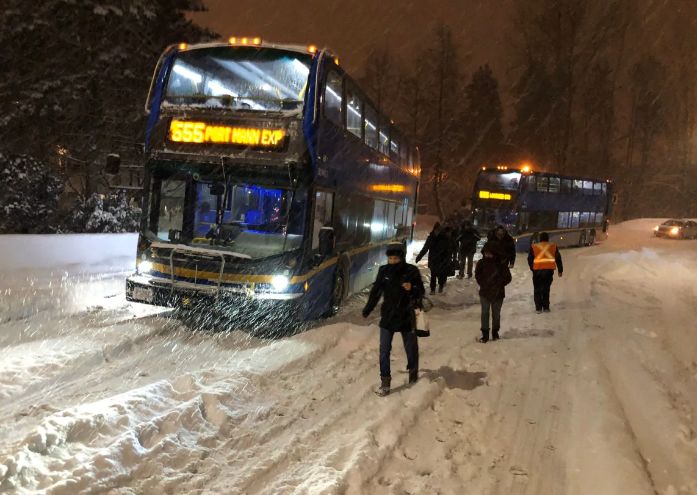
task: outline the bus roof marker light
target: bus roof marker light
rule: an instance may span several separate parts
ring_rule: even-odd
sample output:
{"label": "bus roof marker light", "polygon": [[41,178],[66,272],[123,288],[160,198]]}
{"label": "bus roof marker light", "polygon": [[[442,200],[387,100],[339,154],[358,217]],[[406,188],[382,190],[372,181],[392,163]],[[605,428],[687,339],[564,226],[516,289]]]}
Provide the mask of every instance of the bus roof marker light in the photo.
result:
{"label": "bus roof marker light", "polygon": [[310,54],[315,54],[317,51],[317,46],[312,44],[308,46],[307,49]]}
{"label": "bus roof marker light", "polygon": [[252,44],[255,45],[261,45],[261,38],[259,37],[254,37],[252,41]]}
{"label": "bus roof marker light", "polygon": [[525,164],[521,169],[522,172],[525,173],[529,173],[531,172],[531,168],[530,165]]}
{"label": "bus roof marker light", "polygon": [[186,50],[188,47],[188,45],[189,44],[181,42],[183,43],[179,43],[178,47],[180,51],[181,50]]}
{"label": "bus roof marker light", "polygon": [[336,66],[340,65],[340,62],[338,57],[335,57],[334,60],[335,65],[338,65]]}
{"label": "bus roof marker light", "polygon": [[229,44],[231,44],[232,45],[237,44],[237,38],[235,37],[230,37],[228,40]]}
{"label": "bus roof marker light", "polygon": [[247,37],[243,37],[241,40],[241,43],[244,45],[248,45],[249,43],[249,39]]}

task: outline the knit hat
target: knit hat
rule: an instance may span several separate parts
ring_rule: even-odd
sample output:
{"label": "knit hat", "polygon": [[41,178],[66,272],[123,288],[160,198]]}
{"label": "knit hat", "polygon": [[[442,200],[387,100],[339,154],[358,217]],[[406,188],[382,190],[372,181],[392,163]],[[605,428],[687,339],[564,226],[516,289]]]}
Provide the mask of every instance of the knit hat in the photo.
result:
{"label": "knit hat", "polygon": [[404,258],[406,254],[405,249],[403,243],[399,242],[393,242],[388,245],[386,251],[386,256],[398,256]]}

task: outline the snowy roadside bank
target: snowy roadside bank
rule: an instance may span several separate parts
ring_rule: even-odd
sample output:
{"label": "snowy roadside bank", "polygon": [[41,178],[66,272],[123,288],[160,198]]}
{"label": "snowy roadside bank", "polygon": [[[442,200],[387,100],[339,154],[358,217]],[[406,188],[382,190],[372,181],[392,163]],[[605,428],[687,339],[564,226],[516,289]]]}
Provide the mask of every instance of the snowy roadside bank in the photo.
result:
{"label": "snowy roadside bank", "polygon": [[30,235],[0,235],[0,323],[27,318],[42,312],[54,318],[93,308],[113,307],[124,303],[120,296],[123,292],[125,275],[135,270],[135,259],[137,234],[64,234]]}

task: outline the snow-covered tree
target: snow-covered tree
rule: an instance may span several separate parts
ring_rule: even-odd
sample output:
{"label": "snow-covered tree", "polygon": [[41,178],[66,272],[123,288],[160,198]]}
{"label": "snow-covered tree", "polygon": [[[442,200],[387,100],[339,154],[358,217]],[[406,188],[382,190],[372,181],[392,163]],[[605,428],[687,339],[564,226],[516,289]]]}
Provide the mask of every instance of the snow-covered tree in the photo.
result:
{"label": "snow-covered tree", "polygon": [[0,233],[27,233],[48,232],[52,231],[51,220],[56,210],[59,198],[63,190],[63,181],[50,168],[46,163],[26,155],[0,154],[0,221]]}
{"label": "snow-covered tree", "polygon": [[124,192],[118,191],[105,196],[100,194],[94,193],[85,199],[79,199],[68,216],[65,227],[68,231],[85,233],[109,233],[134,232],[138,229],[141,211],[139,208],[129,206],[128,199]]}
{"label": "snow-covered tree", "polygon": [[192,42],[210,38],[211,33],[192,24],[186,17],[186,11],[203,9],[201,0],[43,0],[39,2],[20,0],[3,0],[3,18],[0,28],[0,66],[2,70],[0,81],[0,141],[3,150],[55,161],[90,178],[84,181],[88,195],[97,183],[91,178],[101,170],[92,164],[102,164],[105,154],[123,147],[133,149],[141,142],[145,124],[143,108],[153,69],[160,54],[167,45],[181,41]]}

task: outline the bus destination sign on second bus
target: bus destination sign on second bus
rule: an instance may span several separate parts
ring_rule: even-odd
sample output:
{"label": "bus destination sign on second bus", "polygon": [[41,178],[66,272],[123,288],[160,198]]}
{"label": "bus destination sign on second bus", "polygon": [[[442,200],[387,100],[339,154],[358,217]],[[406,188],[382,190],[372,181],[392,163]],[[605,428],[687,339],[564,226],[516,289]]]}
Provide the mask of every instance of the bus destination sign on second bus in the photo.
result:
{"label": "bus destination sign on second bus", "polygon": [[277,149],[283,146],[286,133],[285,129],[269,129],[210,124],[198,121],[185,121],[174,119],[170,122],[169,135],[169,140],[173,142],[182,143],[211,144],[244,146],[268,149]]}

